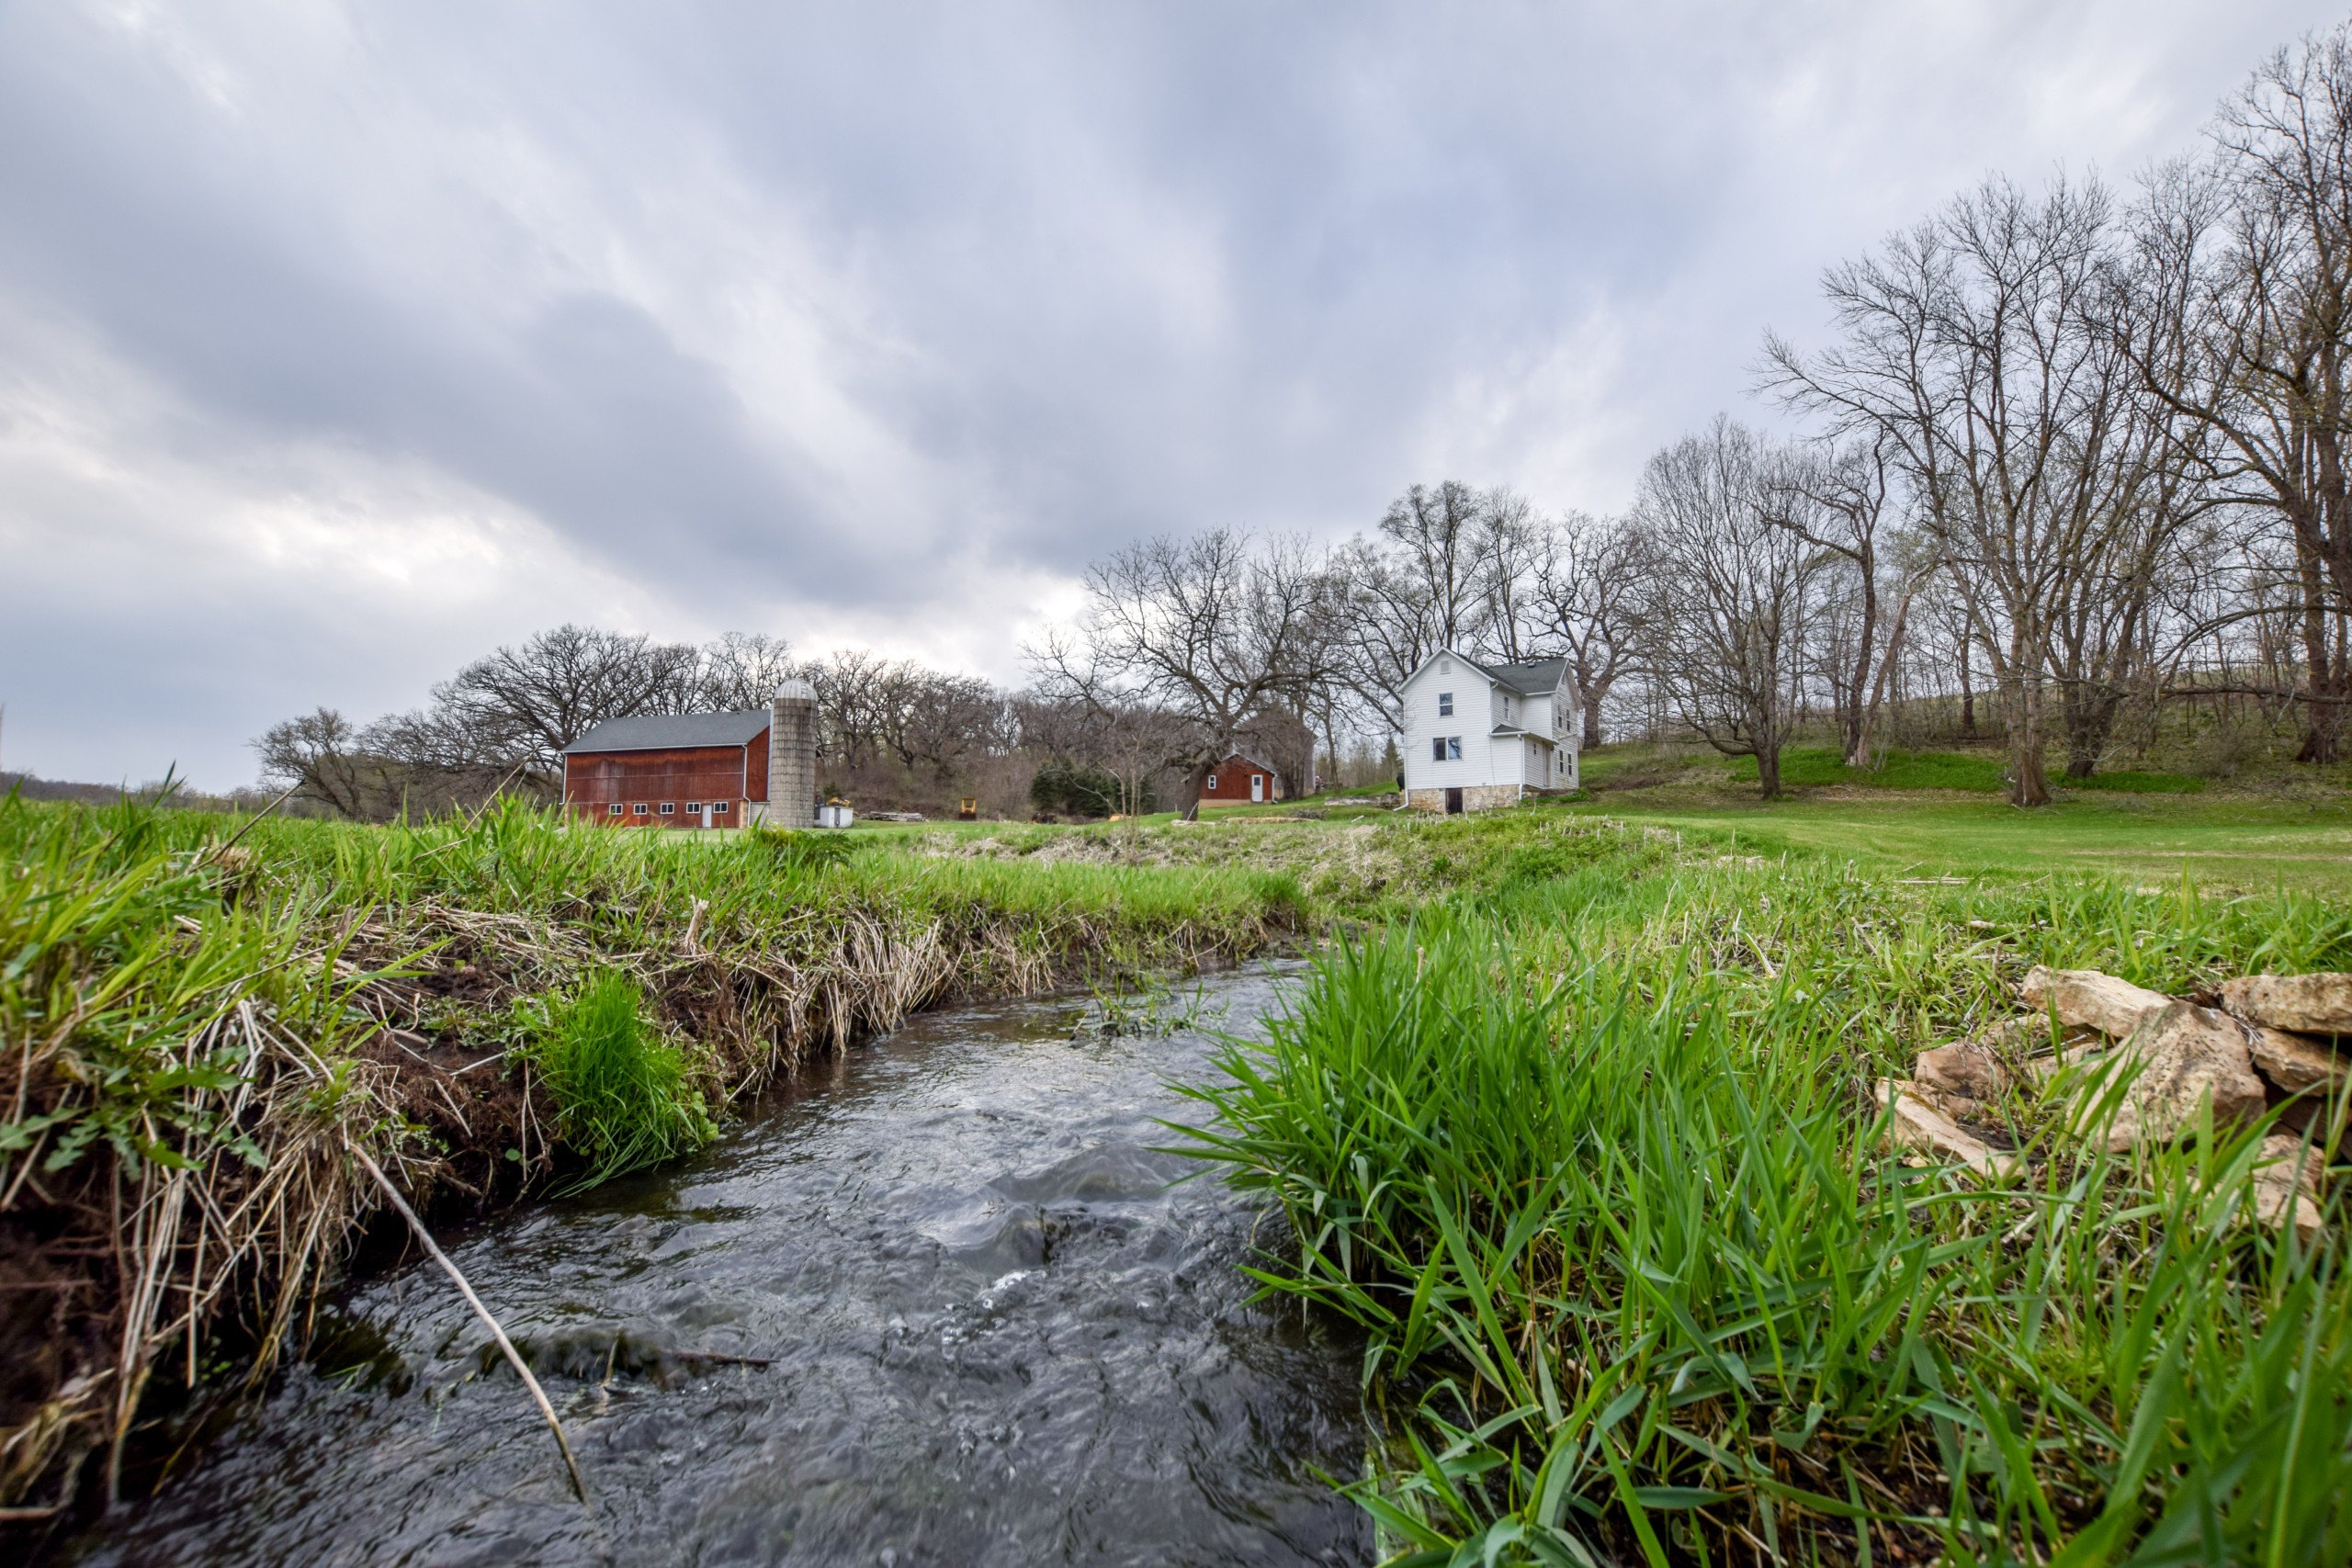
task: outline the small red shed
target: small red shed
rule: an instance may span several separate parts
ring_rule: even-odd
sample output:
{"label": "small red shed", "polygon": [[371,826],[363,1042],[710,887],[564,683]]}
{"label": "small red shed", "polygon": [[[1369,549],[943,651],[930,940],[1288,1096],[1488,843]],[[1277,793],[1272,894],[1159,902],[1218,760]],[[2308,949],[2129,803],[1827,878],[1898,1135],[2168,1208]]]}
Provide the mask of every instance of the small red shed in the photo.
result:
{"label": "small red shed", "polygon": [[1261,803],[1283,798],[1276,771],[1271,766],[1242,751],[1231,753],[1208,774],[1199,803],[1204,807]]}
{"label": "small red shed", "polygon": [[722,828],[745,826],[768,799],[770,709],[712,714],[648,715],[608,720],[589,730],[563,750],[565,810],[582,821],[620,827]]}

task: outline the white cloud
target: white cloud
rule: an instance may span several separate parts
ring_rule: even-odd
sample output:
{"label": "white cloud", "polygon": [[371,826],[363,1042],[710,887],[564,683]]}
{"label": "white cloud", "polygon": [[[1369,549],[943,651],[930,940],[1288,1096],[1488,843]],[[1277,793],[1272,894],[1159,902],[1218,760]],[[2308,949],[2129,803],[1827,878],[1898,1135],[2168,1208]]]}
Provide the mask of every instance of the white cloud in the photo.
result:
{"label": "white cloud", "polygon": [[523,13],[420,2],[390,8],[126,5],[0,11],[0,685],[11,765],[99,778],[148,775],[176,756],[216,784],[245,776],[244,739],[273,717],[323,702],[366,714],[413,703],[466,657],[567,618],[689,637],[757,626],[815,651],[853,642],[1017,679],[1020,644],[1075,608],[1085,560],[1143,532],[1219,524],[1346,532],[1417,479],[1517,483],[1546,505],[1622,505],[1647,452],[1722,408],[1769,418],[1745,397],[1761,329],[1818,332],[1817,274],[1995,167],[2032,179],[2061,164],[2122,176],[2175,150],[2263,52],[2335,13],[2293,4],[1888,5],[1274,11],[1242,5],[1157,9],[576,6]]}

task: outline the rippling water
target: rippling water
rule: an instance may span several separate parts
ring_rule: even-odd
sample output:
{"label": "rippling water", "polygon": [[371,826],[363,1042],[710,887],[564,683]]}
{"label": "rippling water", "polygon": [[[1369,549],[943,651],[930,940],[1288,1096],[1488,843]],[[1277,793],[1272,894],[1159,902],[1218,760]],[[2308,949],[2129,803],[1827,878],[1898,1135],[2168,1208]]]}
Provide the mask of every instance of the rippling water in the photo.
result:
{"label": "rippling water", "polygon": [[[356,1284],[339,1295],[312,1357],[241,1422],[69,1556],[91,1563],[1264,1563],[1364,1562],[1371,1552],[1364,1519],[1319,1477],[1360,1473],[1367,1443],[1354,1341],[1287,1308],[1246,1303],[1250,1211],[1212,1178],[1170,1186],[1196,1167],[1150,1150],[1186,1105],[1161,1083],[1206,1072],[1208,1037],[1073,1039],[1068,1000],[963,1009],[929,1015],[775,1095],[703,1157],[442,1239],[532,1360],[571,1435],[598,1506],[592,1520],[571,1497],[550,1435],[442,1275],[424,1263]],[[1254,972],[1209,983],[1225,1028],[1245,1029],[1272,1001],[1277,977]],[[709,1356],[770,1358],[767,1368],[722,1364]]]}

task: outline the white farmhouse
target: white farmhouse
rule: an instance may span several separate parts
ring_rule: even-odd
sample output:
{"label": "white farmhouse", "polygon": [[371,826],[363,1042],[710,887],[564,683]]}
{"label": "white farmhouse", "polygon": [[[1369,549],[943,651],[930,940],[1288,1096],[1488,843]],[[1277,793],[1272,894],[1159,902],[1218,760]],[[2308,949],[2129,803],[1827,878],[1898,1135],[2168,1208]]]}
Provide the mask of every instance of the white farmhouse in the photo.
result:
{"label": "white farmhouse", "polygon": [[1528,791],[1578,788],[1579,703],[1573,678],[1561,660],[1513,664],[1487,664],[1447,649],[1431,656],[1408,678],[1401,691],[1406,802],[1416,809],[1453,814],[1515,804]]}

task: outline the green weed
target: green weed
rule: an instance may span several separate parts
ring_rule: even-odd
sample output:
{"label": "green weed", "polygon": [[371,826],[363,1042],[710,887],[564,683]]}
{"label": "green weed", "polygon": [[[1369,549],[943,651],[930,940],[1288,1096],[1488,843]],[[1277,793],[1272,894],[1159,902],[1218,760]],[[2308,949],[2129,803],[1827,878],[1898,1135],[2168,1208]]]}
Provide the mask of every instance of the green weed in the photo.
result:
{"label": "green weed", "polygon": [[1130,984],[1097,986],[1093,989],[1093,1005],[1078,1026],[1078,1033],[1102,1037],[1161,1036],[1203,1027],[1221,1010],[1208,999],[1204,987],[1196,982],[1188,987],[1174,985],[1148,974]]}
{"label": "green weed", "polygon": [[662,1038],[645,1015],[644,998],[635,978],[609,968],[590,977],[575,995],[543,999],[526,1017],[525,1054],[546,1081],[555,1101],[562,1137],[586,1160],[587,1171],[566,1189],[574,1191],[699,1148],[717,1134],[695,1066],[680,1043]]}
{"label": "green weed", "polygon": [[1295,1248],[1252,1268],[1263,1286],[1346,1314],[1372,1336],[1365,1374],[1410,1412],[1378,1473],[1351,1488],[1406,1562],[1834,1561],[1939,1552],[1947,1562],[2324,1562],[2352,1552],[2352,1300],[2333,1240],[2313,1251],[2244,1221],[2256,1135],[2239,1132],[2121,1160],[2027,1138],[2032,1179],[1992,1189],[1886,1156],[1867,1079],[2008,1001],[2013,976],[2032,958],[2086,960],[2180,988],[2267,952],[2283,960],[2346,961],[2344,918],[2327,907],[2079,889],[1900,888],[1829,865],[1728,863],[1657,868],[1582,915],[1506,925],[1465,906],[1328,952],[1262,1046],[1232,1045],[1188,1145],[1280,1206]]}

